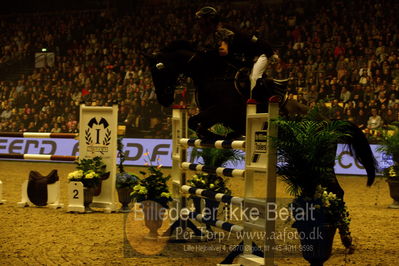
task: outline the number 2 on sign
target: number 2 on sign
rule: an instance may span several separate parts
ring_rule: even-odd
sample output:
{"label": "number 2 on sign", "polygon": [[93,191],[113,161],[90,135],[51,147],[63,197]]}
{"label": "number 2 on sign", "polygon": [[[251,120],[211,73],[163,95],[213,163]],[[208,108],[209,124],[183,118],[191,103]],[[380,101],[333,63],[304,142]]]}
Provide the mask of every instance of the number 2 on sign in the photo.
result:
{"label": "number 2 on sign", "polygon": [[76,188],[74,191],[73,189],[73,198],[75,199],[79,199],[79,195],[78,197],[79,193],[79,192]]}

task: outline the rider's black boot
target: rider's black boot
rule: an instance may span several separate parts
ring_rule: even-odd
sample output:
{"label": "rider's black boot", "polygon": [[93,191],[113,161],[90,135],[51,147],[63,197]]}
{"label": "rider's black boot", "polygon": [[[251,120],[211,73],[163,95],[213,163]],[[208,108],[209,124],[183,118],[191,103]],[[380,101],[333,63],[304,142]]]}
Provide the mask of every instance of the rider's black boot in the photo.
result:
{"label": "rider's black boot", "polygon": [[252,98],[259,102],[268,102],[271,96],[276,96],[280,99],[279,102],[283,102],[284,99],[286,94],[288,80],[279,80],[269,79],[265,77],[261,77],[263,78],[258,79],[255,86],[252,90]]}

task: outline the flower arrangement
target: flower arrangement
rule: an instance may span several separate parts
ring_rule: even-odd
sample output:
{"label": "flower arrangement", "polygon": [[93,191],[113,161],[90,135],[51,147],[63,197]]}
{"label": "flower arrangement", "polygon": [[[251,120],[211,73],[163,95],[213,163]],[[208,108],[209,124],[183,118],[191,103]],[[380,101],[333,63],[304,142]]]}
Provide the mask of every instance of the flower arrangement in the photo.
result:
{"label": "flower arrangement", "polygon": [[388,181],[399,181],[399,165],[397,164],[395,164],[383,169],[383,173],[387,180]]}
{"label": "flower arrangement", "polygon": [[119,171],[120,172],[116,174],[116,186],[118,189],[121,188],[131,188],[138,183],[138,177],[135,175],[131,173],[126,172],[124,168],[123,164],[126,159],[125,153],[123,150],[122,138],[118,138],[117,145],[118,152],[118,156],[120,160],[118,167]]}
{"label": "flower arrangement", "polygon": [[305,217],[313,217],[315,220],[310,220],[302,221],[299,218],[294,224],[294,228],[298,223],[305,222],[310,224],[315,223],[321,224],[322,223],[329,223],[338,228],[340,228],[340,232],[341,238],[350,237],[350,231],[349,229],[350,221],[349,213],[346,206],[344,201],[336,196],[336,194],[329,192],[325,188],[320,185],[318,185],[315,192],[314,197],[298,196],[292,201],[291,207],[294,213],[294,217],[301,217],[298,212],[308,211],[313,210],[313,216],[308,215]]}
{"label": "flower arrangement", "polygon": [[[170,175],[164,176],[164,173],[160,170],[163,165],[152,166],[151,164],[148,168],[148,171],[140,171],[140,173],[143,177],[138,179],[138,183],[133,187],[133,191],[130,195],[138,202],[149,200],[157,202],[163,206],[163,207],[168,208],[168,202],[172,200],[172,196],[170,192],[168,187],[167,182],[171,177]],[[149,157],[149,153],[147,151],[144,155]]]}
{"label": "flower arrangement", "polygon": [[100,182],[108,178],[110,173],[106,171],[106,166],[103,161],[101,157],[98,156],[91,159],[83,159],[76,161],[77,166],[77,170],[74,171],[68,174],[68,181],[79,181],[83,183],[84,187],[90,187],[94,188],[99,186]]}
{"label": "flower arrangement", "polygon": [[193,175],[187,182],[187,184],[195,188],[208,189],[218,193],[221,193],[229,195],[231,194],[231,190],[226,186],[226,180],[221,177],[216,175],[204,173],[200,173]]}
{"label": "flower arrangement", "polygon": [[138,183],[138,177],[135,175],[131,173],[124,172],[122,173],[117,173],[116,178],[116,186],[118,189],[121,188],[131,188]]}
{"label": "flower arrangement", "polygon": [[[382,137],[382,141],[381,139],[380,145],[377,149],[377,151],[384,153],[387,158],[385,158],[384,163],[388,166],[381,169],[382,174],[387,178],[387,181],[399,181],[399,174],[398,176],[399,170],[399,127],[394,125],[390,126],[391,131],[383,132]],[[390,160],[391,158],[392,162],[389,162]]]}

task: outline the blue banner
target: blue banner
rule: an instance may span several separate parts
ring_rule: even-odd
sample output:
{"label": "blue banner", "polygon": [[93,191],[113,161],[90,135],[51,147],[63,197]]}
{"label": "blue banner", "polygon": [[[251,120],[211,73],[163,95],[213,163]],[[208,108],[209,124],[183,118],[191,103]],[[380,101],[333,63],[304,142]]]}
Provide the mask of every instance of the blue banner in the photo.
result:
{"label": "blue banner", "polygon": [[[126,154],[126,158],[124,165],[132,166],[155,165],[161,164],[165,167],[172,167],[171,153],[172,149],[172,141],[169,139],[142,139],[126,138],[122,140]],[[56,155],[79,156],[79,145],[78,141],[73,139],[35,138],[6,138],[0,137],[0,153],[33,154],[47,154]],[[345,145],[338,144],[337,155],[335,170],[337,174],[366,175],[364,168],[351,156]],[[378,145],[370,145],[380,167],[383,168],[393,164],[391,158],[383,154],[376,151]],[[225,167],[233,168],[244,169],[244,160],[236,165],[228,165]]]}

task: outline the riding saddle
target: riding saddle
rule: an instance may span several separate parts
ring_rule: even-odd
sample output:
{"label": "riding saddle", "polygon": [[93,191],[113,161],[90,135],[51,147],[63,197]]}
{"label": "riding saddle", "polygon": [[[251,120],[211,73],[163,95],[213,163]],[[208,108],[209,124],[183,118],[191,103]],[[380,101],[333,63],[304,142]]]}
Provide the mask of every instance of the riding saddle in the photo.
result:
{"label": "riding saddle", "polygon": [[[280,98],[280,107],[284,104],[287,98],[287,84],[289,79],[283,79],[281,80],[268,78],[265,74],[262,78],[258,79],[255,87],[252,91],[252,98],[256,100],[261,102],[266,101],[272,96],[276,96]],[[237,71],[234,78],[234,84],[237,91],[240,95],[246,99],[251,98],[250,91],[250,82],[249,77],[250,73],[250,69],[244,67]]]}
{"label": "riding saddle", "polygon": [[46,176],[41,175],[39,172],[35,171],[30,171],[29,176],[27,190],[28,197],[30,201],[34,204],[38,206],[43,206],[47,205],[48,197],[48,191],[47,186],[48,184],[52,184],[59,180],[58,172],[55,168]]}

